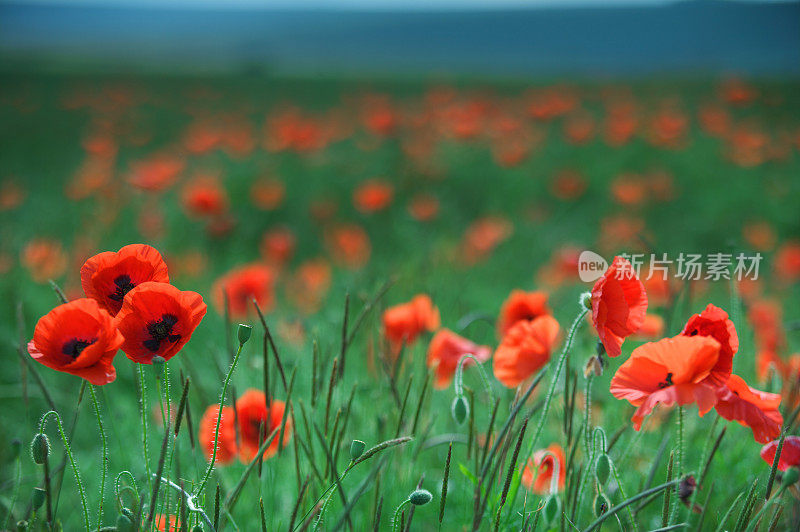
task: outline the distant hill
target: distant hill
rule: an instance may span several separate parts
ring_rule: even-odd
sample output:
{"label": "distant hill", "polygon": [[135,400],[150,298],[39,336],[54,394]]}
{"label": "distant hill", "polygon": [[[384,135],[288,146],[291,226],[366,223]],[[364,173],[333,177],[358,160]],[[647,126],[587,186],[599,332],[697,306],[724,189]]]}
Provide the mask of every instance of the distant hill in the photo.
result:
{"label": "distant hill", "polygon": [[649,75],[655,73],[733,73],[800,76],[800,3],[754,3],[701,0],[646,7],[564,8],[447,12],[206,10],[76,6],[0,3],[0,52],[6,63],[52,66],[65,63],[125,69],[183,70],[187,71],[261,69],[287,73],[338,73],[411,74],[428,73],[529,76],[558,75]]}

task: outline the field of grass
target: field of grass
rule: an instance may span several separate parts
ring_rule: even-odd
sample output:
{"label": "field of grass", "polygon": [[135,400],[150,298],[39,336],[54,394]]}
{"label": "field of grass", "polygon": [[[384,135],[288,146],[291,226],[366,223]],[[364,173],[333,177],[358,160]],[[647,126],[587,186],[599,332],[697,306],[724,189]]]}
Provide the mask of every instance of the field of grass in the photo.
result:
{"label": "field of grass", "polygon": [[[250,388],[290,403],[286,448],[260,462],[218,465],[193,503],[223,530],[282,530],[317,526],[318,500],[326,501],[319,529],[392,530],[394,511],[418,485],[434,495],[429,505],[402,507],[402,523],[410,530],[583,530],[593,524],[597,491],[592,447],[584,437],[587,417],[599,448],[603,433],[615,474],[600,488],[612,507],[667,481],[671,453],[675,478],[691,472],[700,484],[684,505],[671,487],[639,500],[604,520],[605,530],[652,530],[669,527],[710,530],[767,529],[776,508],[783,508],[774,530],[798,529],[800,512],[796,491],[782,490],[760,517],[771,471],[750,428],[721,418],[714,410],[699,418],[696,406],[656,408],[638,432],[630,422],[635,407],[609,393],[609,380],[641,343],[679,334],[688,318],[712,303],[729,312],[740,339],[732,370],[754,388],[780,394],[788,435],[796,434],[800,300],[800,84],[790,82],[653,80],[630,83],[441,83],[250,78],[94,77],[2,74],[0,88],[0,530],[26,519],[34,530],[46,529],[46,505],[32,509],[34,487],[44,487],[43,469],[27,452],[43,414],[55,408],[61,418],[85,493],[90,526],[114,527],[123,513],[148,519],[155,471],[192,494],[209,464],[197,436],[204,411],[217,402],[234,355],[238,322],[253,325],[252,339],[243,346],[224,401],[229,405]],[[107,473],[103,475],[103,444],[88,382],[31,360],[26,348],[38,319],[59,304],[51,278],[70,300],[84,297],[79,270],[89,256],[144,242],[162,252],[172,285],[201,294],[209,310],[186,346],[166,364],[168,383],[119,352],[116,381],[94,388],[107,444]],[[474,365],[464,367],[463,382],[470,413],[462,425],[451,414],[455,386],[437,389],[425,358],[434,329],[398,352],[386,340],[382,312],[419,294],[429,294],[446,328],[494,352],[501,340],[496,325],[502,304],[514,289],[544,292],[561,332],[546,366],[515,389],[504,387],[493,375],[491,360],[483,364],[488,385]],[[762,253],[758,279],[682,281],[675,262],[666,283],[647,282],[649,313],[664,320],[653,329],[628,338],[598,378],[585,379],[584,368],[599,340],[591,323],[581,319],[561,373],[555,372],[582,294],[593,287],[577,277],[577,252],[592,249],[609,261],[620,253],[665,254]],[[69,531],[85,527],[80,491],[53,416],[44,424],[51,446],[49,461],[53,518]],[[271,351],[248,295],[231,303],[231,318],[216,296],[215,281],[236,268],[256,262],[273,274],[274,283],[258,296],[275,349]],[[550,496],[520,482],[527,457],[554,444],[566,450],[565,486]],[[182,506],[177,490],[160,484],[154,515],[187,515],[188,527],[210,528],[199,512]],[[348,468],[351,440],[363,440],[367,448],[403,436],[412,436],[355,466],[337,487],[336,478]],[[190,382],[178,436],[165,438],[162,410],[179,402],[186,378]],[[757,310],[770,309],[778,340],[765,346]],[[143,445],[140,375],[145,385],[146,449]],[[545,500],[562,509],[547,523]],[[449,455],[449,478],[444,506],[442,486]],[[532,382],[539,382],[525,401],[517,402]]]}

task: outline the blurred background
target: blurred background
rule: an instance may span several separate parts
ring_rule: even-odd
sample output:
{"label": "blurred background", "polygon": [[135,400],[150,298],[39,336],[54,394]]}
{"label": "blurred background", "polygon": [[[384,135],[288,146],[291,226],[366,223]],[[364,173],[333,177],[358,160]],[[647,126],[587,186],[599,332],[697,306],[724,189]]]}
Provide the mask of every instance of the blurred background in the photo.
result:
{"label": "blurred background", "polygon": [[800,3],[792,1],[668,0],[293,0],[86,0],[70,2],[43,0],[0,1],[0,49],[5,67],[58,69],[85,68],[119,71],[290,73],[304,75],[330,74],[504,76],[508,77],[645,75],[657,73],[791,75],[800,75]]}

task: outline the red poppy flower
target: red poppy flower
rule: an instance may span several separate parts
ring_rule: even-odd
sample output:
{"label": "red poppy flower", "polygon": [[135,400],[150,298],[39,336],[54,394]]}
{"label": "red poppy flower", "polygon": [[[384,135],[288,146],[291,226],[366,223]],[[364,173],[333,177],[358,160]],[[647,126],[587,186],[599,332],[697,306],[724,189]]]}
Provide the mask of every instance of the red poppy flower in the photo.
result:
{"label": "red poppy flower", "polygon": [[[800,436],[794,436],[790,435],[785,437],[778,464],[778,470],[785,471],[791,467],[800,467]],[[762,448],[760,455],[770,466],[774,461],[779,441],[777,440],[768,443]]]}
{"label": "red poppy flower", "polygon": [[558,491],[563,490],[565,486],[566,476],[566,461],[564,451],[560,445],[553,443],[546,449],[536,451],[532,459],[523,471],[522,478],[523,485],[528,489],[538,494],[543,495],[549,494],[555,469],[556,458],[558,463]]}
{"label": "red poppy flower", "polygon": [[353,195],[353,202],[356,209],[363,213],[369,213],[382,210],[389,206],[393,198],[394,192],[392,185],[384,181],[375,179],[366,181],[357,187]]}
{"label": "red poppy flower", "polygon": [[743,379],[736,375],[731,375],[725,386],[717,390],[718,401],[715,410],[725,419],[737,422],[752,429],[755,440],[760,443],[765,444],[779,436],[783,422],[783,418],[779,410],[781,399],[780,395],[760,391],[749,387]]}
{"label": "red poppy flower", "polygon": [[296,247],[296,238],[294,233],[289,227],[277,227],[265,233],[262,238],[261,245],[261,253],[267,262],[274,265],[281,266],[291,259]]}
{"label": "red poppy flower", "polygon": [[153,356],[159,356],[168,360],[177,354],[186,343],[205,315],[207,307],[199,293],[188,291],[181,291],[168,283],[145,282],[132,289],[124,299],[122,307],[115,317],[115,324],[125,339],[122,349],[131,360],[138,363],[151,364]]}
{"label": "red poppy flower", "polygon": [[693,315],[688,321],[681,334],[685,336],[703,336],[715,338],[720,345],[719,358],[708,379],[708,383],[718,387],[724,385],[731,373],[733,364],[732,360],[739,347],[738,336],[733,323],[725,311],[711,304],[710,303],[702,313]]}
{"label": "red poppy flower", "polygon": [[145,282],[154,282],[169,283],[168,268],[159,252],[153,247],[142,244],[131,244],[122,248],[117,252],[103,252],[88,259],[81,268],[81,283],[86,296],[96,300],[113,315],[117,314],[122,306],[125,295],[136,286]]}
{"label": "red poppy flower", "polygon": [[350,224],[344,224],[333,228],[326,236],[326,241],[332,257],[339,264],[347,268],[355,270],[359,269],[365,265],[369,260],[371,252],[371,246],[369,238],[365,230],[358,225]]}
{"label": "red poppy flower", "polygon": [[547,305],[548,295],[543,292],[527,292],[520,290],[513,290],[509,296],[502,305],[497,323],[497,330],[499,337],[503,337],[512,326],[521,320],[531,321],[541,316],[549,315],[550,311]]}
{"label": "red poppy flower", "polygon": [[477,220],[470,224],[463,236],[462,241],[462,252],[465,262],[469,264],[474,264],[489,257],[497,246],[510,237],[513,231],[513,225],[509,220],[499,217],[485,217]]}
{"label": "red poppy flower", "polygon": [[[273,430],[280,427],[286,406],[283,401],[273,400],[267,409],[265,394],[257,389],[249,389],[236,402],[240,440],[240,459],[245,462],[251,461],[256,455],[260,447]],[[265,451],[263,457],[268,458],[272,456],[277,452],[279,444],[279,435],[276,435],[272,442]],[[292,429],[291,418],[288,416],[284,430],[283,447],[290,440]]]}
{"label": "red poppy flower", "polygon": [[645,344],[635,349],[628,360],[621,365],[612,379],[609,390],[616,398],[628,400],[631,404],[638,407],[632,418],[635,430],[639,430],[643,420],[659,402],[668,407],[675,404],[684,405],[697,402],[701,417],[716,405],[716,389],[704,381],[711,373],[718,361],[720,348],[719,342],[710,337],[696,336],[678,336]]}
{"label": "red poppy flower", "polygon": [[493,370],[496,377],[506,387],[512,388],[517,386],[544,366],[549,360],[559,334],[559,324],[552,316],[544,315],[531,321],[525,320],[519,321],[509,329],[495,353]]}
{"label": "red poppy flower", "polygon": [[591,291],[592,317],[593,324],[609,356],[616,357],[621,353],[621,346],[625,337],[635,333],[641,328],[645,318],[647,307],[647,295],[643,285],[636,276],[630,263],[622,257],[615,257],[613,262],[604,274],[595,284]]}
{"label": "red poppy flower", "polygon": [[[435,369],[435,387],[441,389],[448,387],[455,373],[460,358],[466,354],[471,354],[483,363],[491,357],[491,350],[489,346],[478,345],[467,339],[458,335],[447,329],[440,329],[432,339],[429,346],[427,356],[427,366]],[[466,359],[465,367],[475,362],[471,359]]]}
{"label": "red poppy flower", "polygon": [[[232,462],[238,454],[235,429],[235,416],[233,408],[229,406],[223,406],[220,420],[217,446],[216,463],[225,465]],[[200,422],[198,439],[209,462],[213,453],[217,420],[219,412],[219,405],[211,405],[206,410]]]}
{"label": "red poppy flower", "polygon": [[182,201],[185,208],[190,214],[202,217],[219,215],[226,211],[228,207],[228,199],[226,191],[215,178],[207,176],[196,177],[183,188]]}
{"label": "red poppy flower", "polygon": [[410,302],[393,306],[384,311],[383,316],[384,333],[392,346],[394,351],[398,352],[403,345],[411,345],[423,331],[433,331],[440,326],[440,316],[430,297],[424,294],[418,294]]}
{"label": "red poppy flower", "polygon": [[267,266],[259,264],[251,264],[230,271],[215,282],[212,290],[214,294],[215,303],[220,313],[224,313],[225,305],[225,294],[227,294],[231,317],[238,319],[247,317],[252,309],[252,300],[255,299],[262,311],[267,312],[271,310],[274,302],[274,287],[275,275],[272,269]]}
{"label": "red poppy flower", "polygon": [[181,525],[180,520],[177,516],[173,515],[169,515],[157,514],[154,519],[154,525],[156,529],[160,532],[176,532],[180,529]]}
{"label": "red poppy flower", "polygon": [[123,336],[114,328],[113,319],[94,299],[81,298],[56,307],[38,321],[34,333],[33,340],[28,343],[28,351],[32,358],[50,368],[81,377],[96,385],[102,385],[115,381],[116,371],[112,364],[113,359],[123,342]]}

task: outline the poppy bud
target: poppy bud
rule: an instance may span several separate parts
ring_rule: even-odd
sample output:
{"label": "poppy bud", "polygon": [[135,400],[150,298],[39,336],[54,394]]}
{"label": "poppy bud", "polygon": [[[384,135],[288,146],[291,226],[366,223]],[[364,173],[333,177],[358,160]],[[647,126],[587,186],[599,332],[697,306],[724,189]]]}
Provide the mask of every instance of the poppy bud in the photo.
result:
{"label": "poppy bud", "polygon": [[591,310],[592,308],[591,292],[586,292],[580,295],[580,304],[587,309]]}
{"label": "poppy bud", "polygon": [[601,486],[605,485],[609,477],[611,470],[611,461],[607,454],[603,453],[598,456],[595,465],[595,474],[598,482]]}
{"label": "poppy bud", "polygon": [[417,489],[410,494],[408,500],[413,504],[417,506],[421,506],[429,503],[432,499],[432,494],[428,491],[424,489]]}
{"label": "poppy bud", "polygon": [[33,461],[38,464],[44,464],[49,454],[49,441],[46,435],[42,433],[38,433],[33,438],[30,449]]}
{"label": "poppy bud", "polygon": [[595,517],[599,517],[607,512],[610,506],[610,503],[607,497],[602,493],[598,493],[594,501],[594,511]]}
{"label": "poppy bud", "polygon": [[118,515],[116,522],[116,530],[120,532],[133,532],[135,529],[132,519],[123,513],[123,514]]}
{"label": "poppy bud", "polygon": [[17,522],[16,527],[16,528],[18,532],[22,532],[28,530],[28,522],[25,520],[21,520]]}
{"label": "poppy bud", "polygon": [[198,524],[199,525],[195,525],[192,529],[192,532],[203,532],[203,530],[202,526]]}
{"label": "poppy bud", "polygon": [[22,443],[20,439],[16,438],[11,442],[11,446],[12,458],[16,458],[20,455],[22,446]]}
{"label": "poppy bud", "polygon": [[464,423],[469,413],[469,404],[466,398],[462,394],[455,397],[451,406],[451,413],[456,423],[460,425]]}
{"label": "poppy bud", "polygon": [[166,362],[166,359],[157,355],[152,357],[152,365],[153,369],[156,379],[160,380],[163,375],[164,371],[164,366]]}
{"label": "poppy bud", "polygon": [[238,332],[237,330],[239,345],[242,346],[250,339],[252,331],[252,326],[240,323],[238,326]]}
{"label": "poppy bud", "polygon": [[359,458],[363,454],[365,447],[365,442],[358,440],[353,440],[351,444],[350,451],[350,457],[353,461]]}
{"label": "poppy bud", "polygon": [[41,488],[35,487],[32,493],[31,502],[32,508],[34,512],[38,510],[42,506],[45,501],[46,495],[45,491]]}
{"label": "poppy bud", "polygon": [[544,506],[543,513],[545,520],[547,524],[553,523],[560,513],[560,502],[559,498],[555,495],[550,495],[547,499]]}
{"label": "poppy bud", "polygon": [[800,478],[800,470],[795,467],[789,467],[784,473],[782,479],[782,486],[787,487],[794,485]]}
{"label": "poppy bud", "polygon": [[584,367],[584,377],[587,378],[592,375],[598,376],[602,376],[603,370],[603,366],[598,356],[594,355],[588,359]]}

